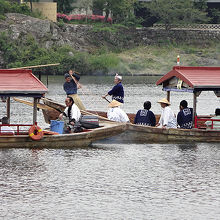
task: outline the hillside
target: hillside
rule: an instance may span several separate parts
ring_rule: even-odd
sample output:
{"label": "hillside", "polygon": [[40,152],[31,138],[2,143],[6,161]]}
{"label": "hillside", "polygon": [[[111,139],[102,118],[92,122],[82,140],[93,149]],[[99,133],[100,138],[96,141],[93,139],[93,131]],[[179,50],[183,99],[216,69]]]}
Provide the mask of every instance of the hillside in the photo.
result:
{"label": "hillside", "polygon": [[11,13],[6,15],[6,20],[0,20],[0,68],[6,68],[54,63],[60,62],[62,64],[57,67],[40,69],[41,73],[62,74],[70,68],[73,68],[83,74],[111,74],[117,71],[123,74],[162,74],[171,69],[172,66],[176,64],[176,56],[180,55],[182,65],[199,66],[220,66],[220,46],[218,37],[220,36],[206,31],[203,37],[203,32],[195,33],[191,31],[177,32],[166,32],[162,30],[154,30],[149,28],[145,30],[135,29],[130,29],[122,26],[98,25],[84,25],[57,23],[52,22],[19,14]]}

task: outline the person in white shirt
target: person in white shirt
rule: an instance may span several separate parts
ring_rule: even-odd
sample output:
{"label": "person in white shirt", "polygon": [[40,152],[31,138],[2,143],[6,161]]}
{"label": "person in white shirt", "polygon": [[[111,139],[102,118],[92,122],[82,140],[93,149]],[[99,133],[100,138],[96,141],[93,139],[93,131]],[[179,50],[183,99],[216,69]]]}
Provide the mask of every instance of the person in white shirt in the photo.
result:
{"label": "person in white shirt", "polygon": [[13,134],[15,133],[13,129],[9,126],[6,126],[9,124],[8,119],[7,117],[3,117],[2,120],[2,125],[4,125],[0,127],[1,131],[0,129],[0,133],[5,133],[14,135]]}
{"label": "person in white shirt", "polygon": [[72,97],[68,96],[65,100],[66,107],[64,111],[64,112],[59,115],[59,119],[62,119],[64,115],[65,116],[68,117],[69,121],[70,124],[74,126],[75,123],[78,122],[81,116],[81,113],[79,109],[75,103],[74,105],[74,101]]}
{"label": "person in white shirt", "polygon": [[156,125],[157,127],[160,126],[163,128],[177,128],[177,123],[176,118],[173,112],[170,107],[169,108],[170,102],[165,98],[160,100],[159,99],[158,104],[159,102],[162,108],[162,111],[160,119],[157,125]]}
{"label": "person in white shirt", "polygon": [[119,102],[115,100],[114,100],[108,105],[109,109],[107,113],[107,115],[108,119],[113,121],[120,122],[129,122],[129,119],[126,113],[119,107],[122,103]]}
{"label": "person in white shirt", "polygon": [[[220,130],[220,121],[213,121],[213,129],[212,126],[212,121],[206,121],[205,123],[207,127],[207,129]],[[220,110],[218,107],[215,111],[215,116],[210,119],[215,119],[220,120]]]}

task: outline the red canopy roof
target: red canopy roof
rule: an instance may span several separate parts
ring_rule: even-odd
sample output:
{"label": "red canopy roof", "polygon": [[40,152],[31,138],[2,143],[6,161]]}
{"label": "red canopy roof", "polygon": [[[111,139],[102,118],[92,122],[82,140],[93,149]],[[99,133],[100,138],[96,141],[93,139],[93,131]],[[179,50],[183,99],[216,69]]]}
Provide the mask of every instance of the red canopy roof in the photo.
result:
{"label": "red canopy roof", "polygon": [[178,66],[174,66],[173,69],[156,82],[157,85],[161,84],[169,80],[173,77],[176,77],[182,80],[191,87],[195,89],[205,90],[210,89],[210,90],[215,89],[220,89],[220,67],[192,67]]}
{"label": "red canopy roof", "polygon": [[39,96],[41,97],[44,93],[48,91],[48,90],[44,84],[37,78],[33,75],[31,70],[18,69],[16,70],[4,69],[0,69],[0,95],[7,96],[28,96]]}

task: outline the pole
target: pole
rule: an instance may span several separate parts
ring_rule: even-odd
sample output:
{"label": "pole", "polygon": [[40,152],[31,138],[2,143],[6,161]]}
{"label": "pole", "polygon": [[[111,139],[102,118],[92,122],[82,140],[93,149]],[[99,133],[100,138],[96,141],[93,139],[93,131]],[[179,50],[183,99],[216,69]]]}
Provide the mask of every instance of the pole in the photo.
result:
{"label": "pole", "polygon": [[197,100],[196,93],[194,90],[193,97],[193,126],[194,128],[198,126],[195,124],[196,112],[196,104]]}
{"label": "pole", "polygon": [[49,64],[43,65],[29,66],[25,67],[11,68],[11,70],[22,69],[26,69],[37,68],[51,66],[56,66],[61,64],[59,63],[55,63],[57,64]]}
{"label": "pole", "polygon": [[8,121],[10,124],[10,97],[8,97],[7,100],[7,115]]}
{"label": "pole", "polygon": [[167,99],[170,103],[170,91],[167,91]]}
{"label": "pole", "polygon": [[34,125],[36,121],[37,123],[37,104],[38,98],[34,98],[33,109],[33,123]]}

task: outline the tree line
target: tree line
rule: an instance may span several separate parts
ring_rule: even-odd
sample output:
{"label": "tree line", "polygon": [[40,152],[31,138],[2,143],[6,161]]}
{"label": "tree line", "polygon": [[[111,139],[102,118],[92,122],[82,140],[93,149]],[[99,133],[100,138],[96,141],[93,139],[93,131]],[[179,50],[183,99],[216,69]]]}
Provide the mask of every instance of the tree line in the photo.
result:
{"label": "tree line", "polygon": [[[214,8],[210,9],[207,5],[207,0],[198,0],[194,1],[190,0],[153,0],[150,2],[141,2],[137,0],[80,0],[78,7],[85,10],[87,12],[90,7],[93,11],[97,13],[105,13],[105,18],[106,22],[110,15],[114,23],[119,23],[124,24],[128,26],[142,24],[146,24],[149,26],[157,22],[165,24],[165,25],[168,30],[172,23],[173,24],[205,23],[220,23],[220,8]],[[58,5],[58,12],[65,13],[71,13],[74,8],[72,4],[77,2],[77,0],[56,0]],[[143,10],[142,16],[138,17],[136,15],[139,10]]]}

